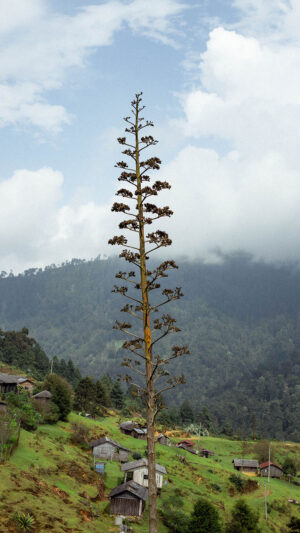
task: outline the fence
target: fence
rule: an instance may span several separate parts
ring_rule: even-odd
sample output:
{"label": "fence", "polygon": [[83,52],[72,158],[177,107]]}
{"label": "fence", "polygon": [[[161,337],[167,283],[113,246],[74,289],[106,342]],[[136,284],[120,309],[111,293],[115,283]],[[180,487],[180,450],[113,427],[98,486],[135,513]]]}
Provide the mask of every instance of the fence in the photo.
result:
{"label": "fence", "polygon": [[19,420],[18,424],[17,433],[17,437],[15,441],[11,444],[0,444],[0,464],[5,462],[10,458],[14,451],[18,446],[20,437],[20,434],[21,424]]}

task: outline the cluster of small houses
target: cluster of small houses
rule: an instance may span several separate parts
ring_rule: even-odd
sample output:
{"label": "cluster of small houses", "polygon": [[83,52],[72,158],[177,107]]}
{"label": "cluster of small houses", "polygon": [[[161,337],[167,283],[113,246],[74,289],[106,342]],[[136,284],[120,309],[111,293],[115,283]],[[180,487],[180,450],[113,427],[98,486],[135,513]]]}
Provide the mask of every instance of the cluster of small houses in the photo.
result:
{"label": "cluster of small houses", "polygon": [[[4,398],[6,393],[11,392],[17,393],[19,387],[20,387],[29,392],[31,396],[35,387],[35,381],[31,378],[24,376],[20,376],[4,373],[0,373],[0,412],[7,412],[7,405],[3,398]],[[52,398],[52,394],[48,391],[44,390],[37,394],[33,395],[33,399],[40,404],[44,404],[48,402]]]}
{"label": "cluster of small houses", "polygon": [[[112,490],[109,495],[110,503],[110,514],[114,515],[133,516],[141,516],[145,508],[148,495],[148,462],[146,458],[142,458],[134,461],[128,461],[129,456],[132,452],[121,444],[105,436],[89,443],[93,453],[96,471],[104,474],[105,463],[98,460],[113,460],[121,462],[121,472],[124,473],[124,482]],[[257,475],[260,468],[260,476],[268,476],[270,467],[270,477],[280,477],[283,473],[281,467],[273,463],[266,462],[259,465],[258,461],[242,459],[234,459],[233,464],[235,469],[242,472],[253,473]],[[122,433],[126,434],[138,439],[146,439],[147,435],[147,430],[132,422],[128,421],[123,423],[119,426]],[[200,454],[205,457],[214,456],[214,452],[204,449],[197,451],[194,448],[194,443],[189,440],[184,440],[177,443],[177,447],[194,454]],[[167,473],[166,468],[160,464],[156,464],[156,484],[159,495],[162,490],[164,482],[164,477]],[[168,436],[162,434],[157,437],[157,442],[164,445],[173,446]]]}
{"label": "cluster of small houses", "polygon": [[[104,474],[105,464],[97,460],[113,460],[121,462],[121,470],[124,474],[124,483],[114,488],[109,494],[110,502],[110,511],[112,515],[135,516],[141,516],[145,508],[148,495],[148,461],[144,458],[128,462],[129,456],[132,452],[121,444],[105,436],[89,443],[93,453],[96,471]],[[259,471],[261,476],[267,476],[279,478],[283,475],[283,469],[278,465],[269,461],[259,464],[257,460],[239,459],[233,459],[233,466],[238,471],[258,475]],[[17,393],[18,387],[22,387],[32,395],[35,385],[34,380],[25,376],[18,376],[4,373],[0,373],[0,412],[6,412],[6,402],[1,400],[8,391]],[[126,421],[119,426],[122,433],[138,439],[147,440],[147,429],[130,421]],[[193,454],[199,454],[205,457],[213,456],[214,452],[203,448],[199,451],[194,449],[194,442],[186,439],[177,443],[177,447],[185,450]],[[156,483],[159,494],[162,490],[163,484],[163,477],[167,472],[164,466],[156,464]],[[39,403],[44,404],[48,402],[52,396],[50,392],[45,390],[33,396],[34,400]],[[161,434],[156,438],[159,444],[169,446],[173,445],[167,435]]]}

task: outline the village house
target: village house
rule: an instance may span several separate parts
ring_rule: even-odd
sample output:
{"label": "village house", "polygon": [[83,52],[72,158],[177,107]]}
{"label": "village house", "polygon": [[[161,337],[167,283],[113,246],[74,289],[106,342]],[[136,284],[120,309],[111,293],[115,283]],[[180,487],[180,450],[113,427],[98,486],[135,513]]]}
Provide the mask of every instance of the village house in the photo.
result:
{"label": "village house", "polygon": [[146,440],[147,436],[147,429],[145,428],[134,428],[131,433],[133,437],[139,439]]}
{"label": "village house", "polygon": [[148,496],[148,489],[131,480],[122,484],[111,491],[109,495],[110,501],[110,514],[114,515],[135,516],[141,516],[145,508],[146,503]]}
{"label": "village house", "polygon": [[260,465],[260,476],[263,477],[268,477],[269,473],[269,465],[270,467],[270,477],[275,478],[279,478],[283,475],[283,471],[281,467],[278,465],[272,462],[267,461],[261,464]]}
{"label": "village house", "polygon": [[214,452],[203,448],[204,449],[201,449],[199,453],[204,457],[208,458],[209,456],[213,456],[214,454]]}
{"label": "village house", "polygon": [[122,433],[126,435],[131,435],[133,429],[137,428],[135,427],[140,427],[136,424],[135,424],[131,421],[125,421],[119,425],[119,427]]}
{"label": "village house", "polygon": [[18,386],[20,386],[24,389],[27,390],[32,396],[33,390],[35,385],[33,380],[30,378],[29,378],[22,376],[17,376],[18,380]]}
{"label": "village house", "polygon": [[186,440],[184,440],[177,443],[177,447],[185,450],[189,452],[194,454],[198,454],[198,450],[197,452],[194,448],[194,444],[192,441]]}
{"label": "village house", "polygon": [[234,464],[234,469],[235,469],[241,472],[244,472],[256,474],[258,473],[259,464],[257,460],[241,459],[235,459],[231,462]]}
{"label": "village house", "polygon": [[[125,473],[125,477],[124,481],[132,480],[144,487],[148,487],[148,460],[143,458],[139,460],[133,461],[126,463],[121,466],[121,471]],[[158,464],[156,464],[156,484],[158,489],[161,490],[163,485],[163,475],[167,473],[165,467]]]}
{"label": "village house", "polygon": [[119,427],[122,433],[132,436],[132,437],[145,440],[147,437],[147,429],[145,428],[140,427],[140,425],[132,422],[133,421],[128,421],[121,423]]}
{"label": "village house", "polygon": [[193,442],[189,440],[183,440],[179,442],[178,442],[177,446],[180,447],[180,446],[191,447],[191,449],[194,445],[194,442]]}
{"label": "village house", "polygon": [[3,373],[0,373],[0,395],[5,394],[9,392],[17,392],[18,379],[17,376],[12,375]]}
{"label": "village house", "polygon": [[49,391],[45,390],[37,394],[36,394],[33,396],[34,400],[40,404],[46,404],[51,400],[52,396],[52,395]]}
{"label": "village house", "polygon": [[115,460],[119,461],[124,462],[128,461],[128,456],[131,451],[120,444],[105,436],[93,441],[88,444],[92,449],[94,457],[109,460]]}
{"label": "village house", "polygon": [[157,442],[160,444],[164,445],[171,446],[172,444],[168,436],[164,435],[165,434],[160,434],[157,438]]}

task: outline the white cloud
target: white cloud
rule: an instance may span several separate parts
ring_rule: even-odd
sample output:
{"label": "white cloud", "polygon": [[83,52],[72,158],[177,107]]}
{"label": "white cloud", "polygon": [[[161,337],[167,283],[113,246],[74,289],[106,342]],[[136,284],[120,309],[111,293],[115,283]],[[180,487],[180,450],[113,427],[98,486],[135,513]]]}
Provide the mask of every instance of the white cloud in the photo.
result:
{"label": "white cloud", "polygon": [[219,157],[216,151],[189,146],[181,151],[176,159],[164,168],[164,175],[172,177],[172,189],[168,201],[175,213],[168,226],[176,253],[206,260],[214,259],[214,250],[229,252],[244,250],[251,252],[254,256],[268,260],[300,259],[299,246],[300,219],[299,214],[300,191],[299,174],[287,167],[286,163],[280,154],[270,153],[251,161],[235,153],[230,153],[223,157]]}
{"label": "white cloud", "polygon": [[[300,21],[299,3],[273,0],[262,2],[254,0],[236,0],[234,4],[244,11],[244,16],[232,31],[219,27],[210,32],[206,51],[200,55],[197,85],[181,97],[185,118],[177,123],[187,137],[193,138],[194,147],[190,146],[182,150],[178,157],[165,171],[176,177],[173,198],[177,221],[173,223],[178,249],[183,253],[190,227],[189,254],[207,256],[217,246],[227,251],[243,249],[265,259],[300,258],[298,239],[300,227],[299,203],[300,197],[300,154],[299,149],[300,127],[300,44],[292,29],[293,19]],[[265,34],[261,36],[260,25],[273,6],[275,9],[273,31],[270,24],[267,39]],[[208,151],[201,149],[204,142],[212,148]],[[184,238],[180,237],[180,222]],[[192,217],[186,217],[189,209]]]}
{"label": "white cloud", "polygon": [[62,195],[63,177],[61,173],[49,168],[43,168],[36,171],[20,170],[16,171],[12,177],[0,183],[0,239],[1,245],[0,258],[1,270],[9,271],[11,267],[17,272],[33,266],[39,267],[54,263],[58,263],[74,257],[90,258],[109,251],[107,243],[108,238],[115,233],[116,221],[110,211],[111,204],[99,206],[92,202],[76,205],[59,205]]}
{"label": "white cloud", "polygon": [[99,47],[110,45],[113,41],[116,32],[127,26],[134,32],[138,32],[172,45],[172,34],[174,33],[173,18],[185,7],[176,0],[154,0],[150,3],[143,0],[134,0],[127,2],[119,0],[110,0],[104,3],[85,6],[72,16],[51,12],[49,3],[44,0],[0,0],[0,40],[1,44],[0,55],[0,83],[1,91],[4,96],[0,110],[0,125],[30,123],[53,133],[59,131],[64,123],[69,122],[71,118],[62,106],[52,105],[45,99],[48,90],[61,88],[70,69],[85,66],[87,56],[92,53]]}

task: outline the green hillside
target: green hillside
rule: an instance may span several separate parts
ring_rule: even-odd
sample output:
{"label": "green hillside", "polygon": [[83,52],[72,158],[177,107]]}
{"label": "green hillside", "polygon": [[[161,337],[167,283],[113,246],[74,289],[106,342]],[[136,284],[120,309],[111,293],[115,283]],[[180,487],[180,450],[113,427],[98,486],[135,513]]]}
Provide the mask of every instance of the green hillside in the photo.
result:
{"label": "green hillside", "polygon": [[[108,513],[108,502],[107,495],[111,489],[123,481],[118,462],[107,462],[104,480],[104,496],[99,500],[97,495],[101,489],[100,475],[96,474],[91,468],[93,461],[91,452],[71,443],[71,422],[83,421],[90,429],[90,436],[94,438],[106,434],[132,450],[144,454],[146,443],[123,435],[118,428],[119,419],[115,416],[105,418],[100,421],[86,420],[72,413],[69,422],[61,422],[54,426],[41,425],[33,434],[22,429],[19,446],[9,461],[1,466],[0,533],[15,532],[13,517],[15,512],[30,512],[36,519],[36,532],[53,531],[57,533],[97,532],[102,533],[117,531],[113,524],[113,519]],[[232,459],[245,453],[245,444],[239,441],[210,437],[201,437],[201,447],[205,447],[215,452],[213,457],[206,459],[172,447],[157,445],[157,461],[167,468],[167,485],[163,487],[162,494],[158,501],[159,510],[166,508],[166,503],[180,498],[183,503],[183,511],[190,512],[198,496],[204,496],[217,507],[221,515],[223,523],[229,518],[234,503],[240,498],[240,494],[232,492],[229,476],[233,473]],[[287,502],[288,498],[299,499],[299,487],[284,480],[271,480],[268,490],[269,513],[268,524],[264,519],[264,484],[259,477],[259,488],[242,496],[259,515],[262,532],[282,532],[292,515],[300,517],[300,507]],[[287,456],[299,460],[300,445],[290,442],[272,443],[277,461],[282,461]],[[147,530],[147,509],[143,519],[131,524],[134,532],[139,533]],[[253,457],[254,443],[248,443],[247,458]],[[165,533],[169,530],[160,522],[159,533]],[[182,457],[186,457],[186,463],[182,462]],[[88,498],[82,497],[86,491]]]}
{"label": "green hillside", "polygon": [[[178,261],[180,268],[165,281],[166,286],[183,286],[184,298],[168,307],[168,311],[175,317],[182,331],[160,346],[160,350],[167,351],[173,344],[188,344],[191,356],[173,361],[174,372],[185,374],[188,386],[181,387],[166,397],[167,403],[179,405],[186,397],[192,401],[196,415],[205,404],[209,409],[215,430],[230,426],[242,435],[249,435],[254,419],[257,435],[300,441],[300,418],[296,415],[300,408],[300,271],[297,265],[270,265],[253,261],[248,257],[241,254],[223,258],[220,264],[208,265],[198,262]],[[119,310],[124,304],[120,295],[111,294],[115,273],[127,266],[118,259],[87,261],[74,260],[59,267],[51,266],[44,270],[33,269],[17,276],[2,274],[0,281],[0,327],[7,330],[27,328],[48,355],[72,360],[84,375],[101,376],[108,372],[114,378],[119,372],[124,353],[120,349],[122,336],[112,328],[115,320],[121,317]]]}

